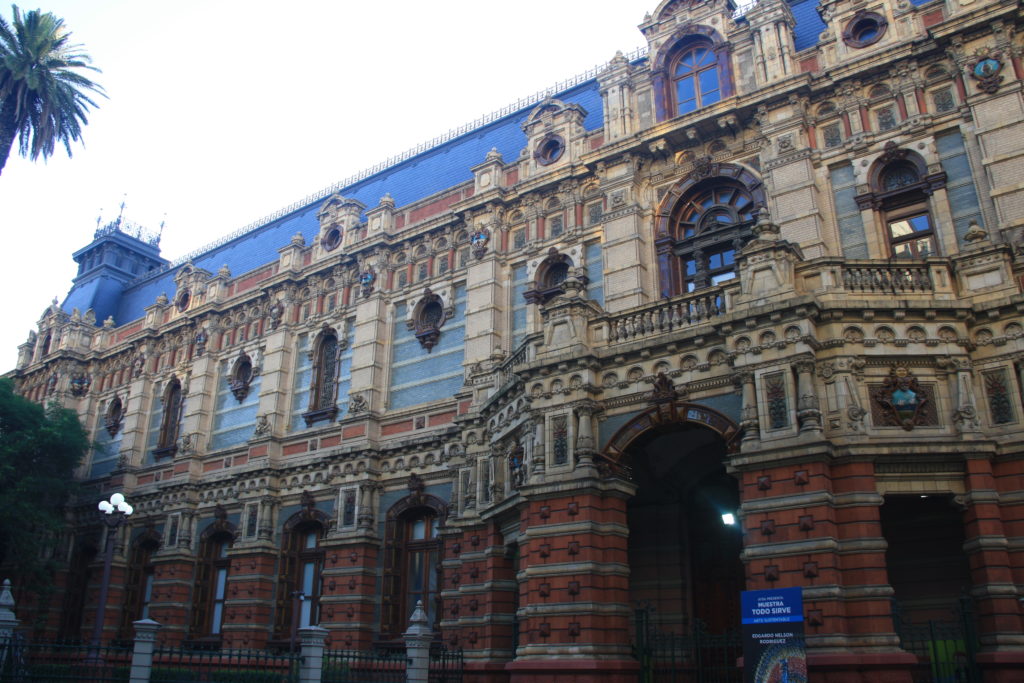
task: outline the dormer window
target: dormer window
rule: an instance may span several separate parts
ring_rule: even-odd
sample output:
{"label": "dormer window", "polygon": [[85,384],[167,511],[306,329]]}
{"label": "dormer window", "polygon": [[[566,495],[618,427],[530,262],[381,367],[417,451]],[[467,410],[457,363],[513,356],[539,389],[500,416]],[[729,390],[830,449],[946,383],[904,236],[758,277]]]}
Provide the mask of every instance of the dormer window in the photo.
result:
{"label": "dormer window", "polygon": [[700,42],[679,52],[672,65],[672,79],[677,115],[685,114],[717,102],[721,99],[720,75],[716,55],[709,44]]}

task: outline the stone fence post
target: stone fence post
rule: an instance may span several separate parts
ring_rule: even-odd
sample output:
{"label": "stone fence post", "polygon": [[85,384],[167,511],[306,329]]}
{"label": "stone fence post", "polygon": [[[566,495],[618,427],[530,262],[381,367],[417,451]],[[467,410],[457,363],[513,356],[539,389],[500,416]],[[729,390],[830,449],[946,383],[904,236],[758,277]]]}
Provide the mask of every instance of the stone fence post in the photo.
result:
{"label": "stone fence post", "polygon": [[410,626],[404,634],[407,653],[406,683],[428,683],[429,673],[429,656],[430,644],[433,638],[433,633],[422,605],[422,601],[417,601],[416,607],[410,619]]}
{"label": "stone fence post", "polygon": [[15,616],[14,610],[15,604],[11,591],[11,583],[9,579],[5,579],[0,590],[0,670],[2,670],[7,658],[13,656],[14,632],[20,622]]}
{"label": "stone fence post", "polygon": [[131,664],[129,683],[149,683],[153,666],[153,655],[155,647],[156,632],[161,628],[161,624],[149,619],[144,619],[133,622],[135,634]]}
{"label": "stone fence post", "polygon": [[323,658],[326,638],[329,631],[318,626],[312,626],[297,629],[301,644],[299,671],[299,683],[320,683],[322,678]]}

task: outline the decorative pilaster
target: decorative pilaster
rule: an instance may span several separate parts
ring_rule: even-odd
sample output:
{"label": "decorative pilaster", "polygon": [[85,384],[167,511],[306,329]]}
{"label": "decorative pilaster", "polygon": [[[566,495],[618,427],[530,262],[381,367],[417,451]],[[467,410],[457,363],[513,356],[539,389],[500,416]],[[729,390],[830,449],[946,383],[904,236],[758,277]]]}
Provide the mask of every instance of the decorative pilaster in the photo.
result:
{"label": "decorative pilaster", "polygon": [[801,433],[808,432],[820,432],[822,428],[818,397],[815,392],[814,383],[815,362],[809,359],[797,362],[795,366],[798,374],[797,388],[798,392],[798,411],[797,415]]}
{"label": "decorative pilaster", "polygon": [[745,451],[756,450],[760,445],[760,429],[754,373],[747,371],[737,373],[735,378],[741,387],[742,402],[741,421],[740,427],[743,431],[741,450]]}

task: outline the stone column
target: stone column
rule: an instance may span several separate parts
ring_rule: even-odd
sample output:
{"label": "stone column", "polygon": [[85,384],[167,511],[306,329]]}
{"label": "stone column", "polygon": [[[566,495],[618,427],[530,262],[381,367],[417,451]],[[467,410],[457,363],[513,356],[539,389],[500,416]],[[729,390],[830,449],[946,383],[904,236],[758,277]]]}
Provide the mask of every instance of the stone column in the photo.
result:
{"label": "stone column", "polygon": [[592,474],[594,465],[593,413],[595,408],[591,405],[586,403],[575,406],[578,416],[578,424],[575,449],[578,462],[578,468]]}
{"label": "stone column", "polygon": [[406,683],[427,683],[429,675],[429,650],[433,635],[423,608],[422,601],[417,601],[416,607],[410,619],[410,625],[404,635],[407,653]]}
{"label": "stone column", "polygon": [[817,397],[814,386],[814,378],[815,364],[812,359],[799,361],[795,364],[798,374],[797,391],[798,395],[797,404],[798,410],[797,414],[801,433],[808,432],[820,432],[822,428],[821,421],[821,414]]}
{"label": "stone column", "polygon": [[320,683],[322,675],[324,646],[328,631],[317,626],[311,626],[298,629],[301,645],[299,676],[299,683]]}
{"label": "stone column", "polygon": [[134,621],[135,634],[131,664],[129,683],[149,683],[152,670],[156,633],[162,626],[158,623],[149,619]]}

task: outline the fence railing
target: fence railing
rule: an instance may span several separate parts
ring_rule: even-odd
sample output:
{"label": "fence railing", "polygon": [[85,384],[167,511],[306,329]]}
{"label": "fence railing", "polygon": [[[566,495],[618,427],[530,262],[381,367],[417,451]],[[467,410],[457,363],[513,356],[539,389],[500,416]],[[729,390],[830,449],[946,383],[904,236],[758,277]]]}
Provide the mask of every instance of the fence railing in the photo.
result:
{"label": "fence railing", "polygon": [[321,683],[405,683],[407,659],[404,652],[336,650],[338,651],[324,651]]}
{"label": "fence railing", "polygon": [[713,319],[727,312],[726,297],[723,288],[711,288],[654,304],[643,309],[627,311],[609,318],[607,339],[610,345],[641,339],[666,333]]}
{"label": "fence railing", "polygon": [[439,648],[430,650],[429,676],[428,683],[461,683],[464,665],[463,654],[461,650],[451,651]]}
{"label": "fence railing", "polygon": [[843,265],[842,270],[843,288],[853,292],[892,293],[905,293],[932,292],[934,288],[928,265],[924,264],[875,264],[871,265]]}
{"label": "fence railing", "polygon": [[27,641],[20,633],[0,644],[0,680],[4,683],[60,683],[78,681],[90,681],[98,683],[127,683],[129,678],[132,648],[107,646],[93,647],[84,644],[68,643],[35,643]]}
{"label": "fence railing", "polygon": [[299,658],[297,654],[280,654],[257,650],[194,650],[163,646],[158,646],[153,653],[152,672],[150,678],[151,683],[292,683],[298,681]]}
{"label": "fence railing", "polygon": [[976,660],[978,644],[973,615],[973,607],[969,598],[964,598],[951,610],[948,619],[931,619],[915,624],[905,617],[900,605],[894,602],[893,616],[902,649],[917,655],[918,662],[912,673],[913,683],[979,683],[982,679]]}

